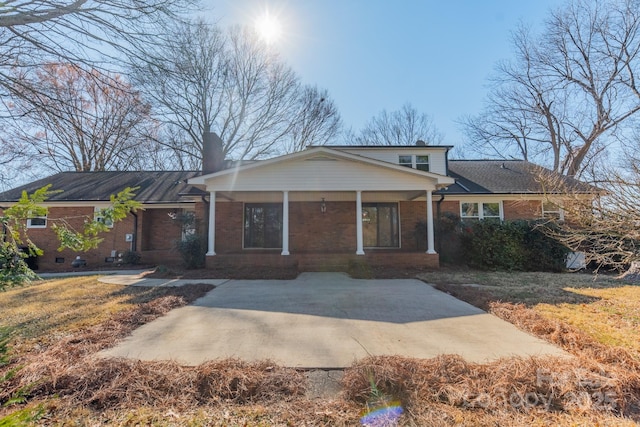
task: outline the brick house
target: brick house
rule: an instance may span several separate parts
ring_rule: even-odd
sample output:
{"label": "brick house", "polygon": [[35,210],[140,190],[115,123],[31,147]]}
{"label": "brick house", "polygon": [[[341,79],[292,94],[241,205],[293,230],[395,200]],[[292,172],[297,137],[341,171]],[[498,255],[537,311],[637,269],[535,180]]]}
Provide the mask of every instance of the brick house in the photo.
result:
{"label": "brick house", "polygon": [[[215,138],[206,140],[204,171],[86,172],[63,172],[0,194],[0,208],[16,201],[23,190],[29,193],[47,184],[52,184],[52,190],[64,190],[48,199],[49,218],[34,218],[28,222],[30,236],[45,252],[37,261],[41,270],[64,269],[78,255],[67,250],[58,253],[55,235],[46,224],[58,218],[67,218],[71,225],[80,226],[85,216],[108,204],[109,196],[127,187],[139,187],[135,197],[145,208],[114,225],[98,249],[82,255],[89,267],[104,267],[125,250],[138,252],[145,264],[171,264],[179,261],[174,243],[188,234],[197,233],[207,237],[206,266],[296,266],[301,270],[344,268],[350,261],[362,261],[373,264],[439,266],[434,224],[448,211],[464,219],[530,219],[562,215],[561,209],[545,202],[544,191],[537,178],[542,168],[524,161],[455,161],[447,159],[450,146],[320,146],[262,161],[232,163],[220,160],[220,140]],[[426,223],[426,236],[416,236],[417,222]],[[184,217],[195,219],[185,227]]]}

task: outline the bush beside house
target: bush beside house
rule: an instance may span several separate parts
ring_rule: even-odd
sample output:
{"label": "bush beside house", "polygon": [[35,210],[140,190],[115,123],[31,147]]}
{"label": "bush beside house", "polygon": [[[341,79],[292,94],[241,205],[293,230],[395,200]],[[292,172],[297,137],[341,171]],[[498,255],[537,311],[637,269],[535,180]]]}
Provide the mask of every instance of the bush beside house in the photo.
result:
{"label": "bush beside house", "polygon": [[[513,221],[494,221],[490,220],[467,222],[463,222],[456,215],[445,214],[438,223],[441,262],[452,265],[466,265],[470,267],[489,270],[528,271],[539,271],[560,272],[565,270],[566,258],[570,250],[543,232],[542,222],[521,220]],[[424,228],[424,224],[418,223],[416,227],[417,234]],[[551,227],[548,223],[544,227]]]}

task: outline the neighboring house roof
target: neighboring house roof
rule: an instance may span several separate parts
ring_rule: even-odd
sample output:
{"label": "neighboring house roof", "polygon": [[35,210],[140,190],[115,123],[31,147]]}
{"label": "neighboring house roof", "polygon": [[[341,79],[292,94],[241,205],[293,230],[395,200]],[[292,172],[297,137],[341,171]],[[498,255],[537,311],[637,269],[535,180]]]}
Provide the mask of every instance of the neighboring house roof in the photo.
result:
{"label": "neighboring house roof", "polygon": [[569,191],[574,191],[580,193],[597,193],[598,189],[575,179],[558,174],[537,165],[521,160],[448,160],[449,175],[456,179],[456,184],[450,186],[446,189],[437,192],[441,194],[530,194],[559,193]]}
{"label": "neighboring house roof", "polygon": [[0,202],[14,202],[20,199],[23,190],[30,194],[46,185],[51,184],[51,190],[63,190],[62,192],[51,195],[46,201],[53,202],[90,201],[109,201],[111,194],[116,194],[127,187],[140,187],[135,192],[135,200],[144,203],[168,203],[180,201],[181,195],[190,193],[192,188],[186,181],[190,178],[199,175],[201,171],[136,171],[132,172],[120,171],[102,171],[98,172],[61,172],[2,193],[0,193]]}

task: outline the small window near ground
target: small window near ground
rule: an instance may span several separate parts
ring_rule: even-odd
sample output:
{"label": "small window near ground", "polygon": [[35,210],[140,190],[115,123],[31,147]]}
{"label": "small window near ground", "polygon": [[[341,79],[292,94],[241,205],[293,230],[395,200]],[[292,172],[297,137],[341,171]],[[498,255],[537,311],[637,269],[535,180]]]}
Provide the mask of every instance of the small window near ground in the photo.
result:
{"label": "small window near ground", "polygon": [[46,228],[47,224],[47,218],[48,217],[44,216],[43,217],[39,217],[29,218],[27,221],[27,228]]}
{"label": "small window near ground", "polygon": [[412,156],[410,155],[400,155],[399,158],[399,165],[411,168],[413,167],[412,160]]}
{"label": "small window near ground", "polygon": [[564,212],[562,208],[558,205],[554,203],[550,202],[542,202],[542,214],[543,218],[555,220],[560,221],[564,221]]}
{"label": "small window near ground", "polygon": [[429,170],[429,156],[427,155],[416,155],[415,158],[416,169],[428,172]]}

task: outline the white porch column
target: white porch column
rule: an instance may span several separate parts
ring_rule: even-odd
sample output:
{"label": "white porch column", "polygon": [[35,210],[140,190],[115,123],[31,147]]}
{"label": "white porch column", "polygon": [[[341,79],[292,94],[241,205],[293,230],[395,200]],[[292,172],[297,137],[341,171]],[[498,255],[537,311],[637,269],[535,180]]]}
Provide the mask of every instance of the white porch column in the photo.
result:
{"label": "white porch column", "polygon": [[436,252],[434,248],[434,231],[433,216],[432,195],[432,191],[428,189],[426,193],[427,209],[427,249],[426,253],[431,254],[435,254]]}
{"label": "white porch column", "polygon": [[364,255],[363,244],[363,234],[362,211],[362,198],[361,191],[356,191],[356,215],[357,225],[356,229],[357,235],[357,246],[356,255]]}
{"label": "white porch column", "polygon": [[208,227],[208,250],[206,254],[208,256],[215,256],[215,217],[216,205],[215,203],[216,199],[216,195],[215,191],[211,191],[210,194],[209,212]]}
{"label": "white porch column", "polygon": [[289,250],[289,191],[283,191],[283,217],[282,240],[282,251],[281,255],[285,256],[290,255]]}

